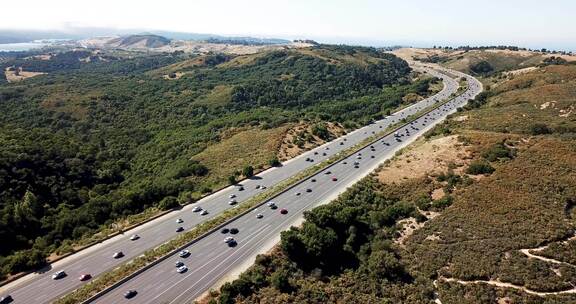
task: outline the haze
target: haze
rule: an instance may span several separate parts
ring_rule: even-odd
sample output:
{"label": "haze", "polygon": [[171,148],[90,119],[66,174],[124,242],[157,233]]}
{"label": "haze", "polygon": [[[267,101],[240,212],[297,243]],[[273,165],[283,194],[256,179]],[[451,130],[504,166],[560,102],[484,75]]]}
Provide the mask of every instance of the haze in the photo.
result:
{"label": "haze", "polygon": [[572,50],[576,49],[576,27],[573,20],[576,2],[567,0],[545,1],[522,0],[504,1],[486,0],[481,2],[416,0],[410,1],[376,1],[368,0],[346,1],[266,1],[262,0],[234,1],[229,0],[213,1],[133,1],[103,0],[96,2],[63,0],[43,1],[10,1],[2,4],[4,14],[0,20],[0,29],[68,29],[80,27],[110,27],[122,29],[159,30],[286,38],[309,38],[332,43],[352,43],[380,45],[397,43],[424,46],[439,44],[461,45],[506,44],[537,48],[543,47]]}

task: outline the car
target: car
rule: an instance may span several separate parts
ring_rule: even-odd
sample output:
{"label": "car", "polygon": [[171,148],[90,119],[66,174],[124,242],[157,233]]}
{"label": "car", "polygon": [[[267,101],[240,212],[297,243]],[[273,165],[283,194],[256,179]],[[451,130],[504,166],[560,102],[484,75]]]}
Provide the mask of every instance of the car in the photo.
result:
{"label": "car", "polygon": [[175,261],[175,267],[177,267],[177,268],[182,266],[185,264],[181,261],[177,261],[176,263]]}
{"label": "car", "polygon": [[332,181],[337,181],[338,180],[337,177],[332,177]]}
{"label": "car", "polygon": [[315,150],[314,155],[318,155],[318,152],[316,151]]}
{"label": "car", "polygon": [[358,159],[362,159],[362,157],[360,156],[355,157]]}
{"label": "car", "polygon": [[120,252],[116,252],[113,254],[113,258],[117,259],[120,258],[124,257],[124,255],[122,251],[118,251]]}
{"label": "car", "polygon": [[374,154],[373,156],[372,154],[371,158],[375,158]]}
{"label": "car", "polygon": [[347,161],[343,161],[343,164],[347,164]]}
{"label": "car", "polygon": [[183,258],[185,258],[189,256],[190,254],[191,253],[187,250],[183,250],[179,252],[179,256]]}
{"label": "car", "polygon": [[306,192],[310,193],[308,192],[312,192],[312,189],[308,188],[307,187]]}
{"label": "car", "polygon": [[308,157],[304,160],[310,162],[311,160],[312,159]]}
{"label": "car", "polygon": [[209,212],[207,210],[203,210],[200,214],[201,215],[207,215]]}
{"label": "car", "polygon": [[327,154],[325,152],[321,155],[326,156]]}
{"label": "car", "polygon": [[261,185],[256,185],[255,189],[260,189],[261,187]]}
{"label": "car", "polygon": [[129,290],[124,293],[124,298],[129,299],[130,299],[136,296],[137,295],[137,291],[135,290]]}
{"label": "car", "polygon": [[177,228],[176,231],[177,232],[181,232],[185,229],[181,226]]}
{"label": "car", "polygon": [[198,212],[202,210],[203,209],[199,206],[195,206],[192,210],[194,212]]}
{"label": "car", "polygon": [[230,234],[235,234],[239,233],[239,232],[238,228],[231,228],[230,230]]}
{"label": "car", "polygon": [[241,186],[237,189],[240,191],[244,191],[244,187],[242,186]]}
{"label": "car", "polygon": [[184,265],[179,267],[178,266],[177,271],[179,273],[183,273],[187,271],[188,270],[187,266]]}
{"label": "car", "polygon": [[326,146],[325,150],[329,150],[331,148],[327,147]]}
{"label": "car", "polygon": [[344,145],[344,142],[340,142],[340,145]]}
{"label": "car", "polygon": [[67,275],[65,271],[61,270],[62,271],[58,271],[52,274],[52,279],[56,280],[66,277]]}
{"label": "car", "polygon": [[264,190],[264,189],[268,188],[266,186],[262,185],[260,189]]}
{"label": "car", "polygon": [[231,199],[235,198],[237,196],[234,194],[230,194],[229,197]]}
{"label": "car", "polygon": [[269,207],[275,206],[275,202],[271,201],[270,200],[267,204],[268,208]]}
{"label": "car", "polygon": [[176,221],[176,223],[183,223],[183,220],[180,218],[179,217]]}
{"label": "car", "polygon": [[295,194],[296,196],[300,196],[302,194],[300,192],[296,192]]}
{"label": "car", "polygon": [[355,169],[359,168],[359,165],[354,165],[354,168],[357,168]]}
{"label": "car", "polygon": [[288,212],[288,210],[283,208],[283,209],[280,210],[280,213],[283,214],[287,214]]}
{"label": "car", "polygon": [[260,219],[263,218],[263,214],[259,213],[256,215],[256,218]]}
{"label": "car", "polygon": [[316,179],[311,179],[311,182],[316,182]]}
{"label": "car", "polygon": [[130,236],[130,240],[133,241],[138,240],[140,238],[139,235],[135,234]]}
{"label": "car", "polygon": [[343,138],[343,141],[347,141],[347,138]]}
{"label": "car", "polygon": [[227,237],[224,239],[224,243],[228,243],[226,244],[233,242],[234,240],[234,238],[232,237]]}
{"label": "car", "polygon": [[331,171],[327,171],[323,174],[327,175],[331,174]]}
{"label": "car", "polygon": [[223,234],[228,234],[226,233],[230,232],[230,229],[226,228],[222,228],[220,232]]}
{"label": "car", "polygon": [[278,208],[277,205],[274,205],[270,206],[271,209],[274,210]]}
{"label": "car", "polygon": [[231,200],[227,203],[230,205],[234,205],[238,202],[234,199]]}
{"label": "car", "polygon": [[82,274],[79,278],[80,281],[86,281],[91,279],[92,278],[91,274]]}
{"label": "car", "polygon": [[0,297],[0,304],[5,304],[12,303],[14,301],[11,295],[5,295],[7,296]]}

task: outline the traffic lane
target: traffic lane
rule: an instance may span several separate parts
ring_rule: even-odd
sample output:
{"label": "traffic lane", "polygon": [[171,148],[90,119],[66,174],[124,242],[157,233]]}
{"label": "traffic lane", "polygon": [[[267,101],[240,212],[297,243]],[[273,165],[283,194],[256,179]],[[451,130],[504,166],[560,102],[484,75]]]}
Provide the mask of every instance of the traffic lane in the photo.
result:
{"label": "traffic lane", "polygon": [[[300,201],[302,204],[302,208],[306,208],[309,204],[309,201],[313,201],[321,199],[321,195],[332,192],[334,187],[338,187],[338,183],[332,183],[320,180],[323,178],[328,178],[333,174],[339,174],[344,181],[347,178],[352,178],[353,174],[349,174],[346,176],[345,172],[350,172],[349,169],[339,168],[337,166],[333,166],[334,173],[329,174],[325,174],[326,170],[314,176],[307,182],[303,183],[294,189],[302,193],[301,195],[310,194],[307,196],[302,196],[295,201],[289,198],[290,202],[283,202],[289,195],[287,193],[276,198],[274,200],[281,209],[284,204],[293,206],[297,206]],[[377,147],[373,154],[384,153],[389,154],[391,150],[393,150],[402,144],[396,140],[390,141],[391,135],[384,139],[390,142],[391,148],[385,149],[386,148],[378,149]],[[185,295],[187,292],[179,293],[182,289],[178,287],[178,284],[183,283],[189,286],[189,282],[183,282],[189,277],[195,276],[198,274],[195,272],[183,279],[181,279],[179,283],[173,284],[169,284],[171,290],[176,290],[178,295]],[[246,216],[245,218],[248,222],[239,221],[238,226],[242,227],[242,229],[247,229],[258,226],[258,222]],[[277,220],[271,216],[267,216],[267,212],[259,209],[251,213],[253,215],[258,212],[262,212],[264,214],[264,218],[274,222]],[[364,163],[368,166],[381,161],[369,157]],[[206,246],[197,246],[196,249],[197,250],[196,254],[202,255],[201,251],[205,250]],[[451,108],[463,99],[456,99],[455,101],[448,104],[449,106],[443,108]],[[371,150],[369,146],[359,152],[365,154],[370,154]],[[152,302],[157,300],[159,296],[165,295],[169,290],[166,290],[151,300]],[[209,246],[217,246],[218,240],[212,240]],[[316,189],[309,193],[305,190],[310,187],[316,187]],[[357,154],[347,159],[347,162],[352,162]],[[132,287],[136,288],[141,283],[134,282]],[[318,181],[313,185],[311,179],[313,178]],[[139,301],[146,301],[149,297],[143,295],[144,300]],[[320,197],[317,197],[316,193],[321,193]],[[218,276],[214,276],[214,280],[218,280]],[[190,251],[194,250],[194,246],[191,246]],[[260,223],[264,223],[267,221],[263,219]],[[207,276],[205,275],[199,280],[202,280]],[[434,112],[431,116],[437,117]],[[196,292],[204,292],[201,289]],[[178,301],[178,296],[174,299]],[[442,111],[437,109],[435,112]],[[158,293],[157,289],[154,293]],[[218,265],[223,265],[222,262]],[[215,234],[214,237],[218,238]],[[406,129],[406,127],[401,129]],[[410,136],[415,136],[415,134]]]}
{"label": "traffic lane", "polygon": [[[129,232],[140,235],[140,240],[134,241],[127,241],[128,236],[119,237],[104,248],[100,249],[94,253],[64,265],[59,265],[54,270],[64,269],[69,276],[57,281],[53,281],[48,278],[52,273],[48,273],[35,277],[43,283],[36,285],[33,281],[21,289],[13,292],[14,296],[22,300],[29,300],[21,294],[29,295],[37,301],[39,294],[47,301],[82,284],[77,278],[84,273],[88,273],[95,277],[99,274],[108,270],[124,261],[135,257],[147,250],[165,242],[168,234],[172,238],[177,236],[176,229],[179,225],[170,223],[180,217],[185,221],[179,226],[189,229],[211,218],[221,212],[232,207],[220,203],[217,201],[229,201],[227,196],[237,188],[228,188],[223,191],[209,197],[198,203],[210,206],[209,215],[201,217],[188,213],[192,206],[185,207],[179,212],[173,212],[163,218],[163,222],[158,225],[137,228]],[[286,176],[304,169],[311,164],[300,164],[296,163],[291,166],[285,165],[282,171],[277,168],[269,170],[260,175],[260,180],[247,180],[243,182],[245,190],[236,192],[236,200],[240,202],[260,192],[251,188],[260,183],[266,183],[269,179],[273,184]],[[358,143],[366,138],[367,130],[363,134],[359,132],[347,137],[347,141],[337,147],[335,143],[330,143],[326,145],[336,153]],[[447,84],[441,93],[433,97],[424,100],[426,106],[437,98],[441,98],[450,94],[454,89],[454,84],[447,80]],[[423,107],[415,104],[397,113],[398,120],[413,114]],[[395,119],[383,119],[380,124],[379,128],[395,123]],[[332,155],[328,152],[313,156],[319,161],[326,159]],[[110,257],[117,251],[121,251],[126,255],[121,259],[114,259]],[[323,145],[307,153],[312,154],[325,147]],[[375,133],[370,126],[366,126],[370,133]],[[38,287],[50,290],[40,292]]]}

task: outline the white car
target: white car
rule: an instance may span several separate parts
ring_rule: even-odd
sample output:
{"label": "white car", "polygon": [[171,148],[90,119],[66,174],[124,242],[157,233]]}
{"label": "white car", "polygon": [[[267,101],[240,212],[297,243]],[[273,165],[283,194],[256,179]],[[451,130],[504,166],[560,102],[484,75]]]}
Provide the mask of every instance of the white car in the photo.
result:
{"label": "white car", "polygon": [[140,237],[136,234],[135,234],[131,236],[130,239],[132,241],[138,240]]}
{"label": "white car", "polygon": [[178,266],[177,271],[179,273],[183,273],[187,271],[188,270],[187,266],[184,265],[179,267]]}
{"label": "white car", "polygon": [[202,210],[203,209],[199,206],[195,206],[192,210],[194,212],[198,212]]}
{"label": "white car", "polygon": [[184,250],[180,252],[179,255],[179,256],[184,258],[189,256],[190,254],[191,253],[187,250]]}
{"label": "white car", "polygon": [[208,213],[208,211],[207,210],[203,210],[200,214],[201,215],[207,215]]}
{"label": "white car", "polygon": [[263,218],[263,214],[259,213],[255,216],[259,219]]}
{"label": "white car", "polygon": [[267,203],[267,206],[270,207],[275,206],[275,202],[271,201]]}
{"label": "white car", "polygon": [[231,199],[235,198],[237,196],[234,194],[230,194],[229,197]]}
{"label": "white car", "polygon": [[238,202],[234,199],[231,200],[227,203],[230,205],[234,205]]}
{"label": "white car", "polygon": [[61,270],[62,271],[58,271],[53,274],[52,277],[53,280],[57,280],[62,278],[66,276],[66,275],[65,271]]}
{"label": "white car", "polygon": [[179,217],[176,221],[176,223],[183,223],[183,220],[180,218]]}
{"label": "white car", "polygon": [[226,237],[224,240],[225,243],[229,243],[234,241],[234,238],[232,237]]}

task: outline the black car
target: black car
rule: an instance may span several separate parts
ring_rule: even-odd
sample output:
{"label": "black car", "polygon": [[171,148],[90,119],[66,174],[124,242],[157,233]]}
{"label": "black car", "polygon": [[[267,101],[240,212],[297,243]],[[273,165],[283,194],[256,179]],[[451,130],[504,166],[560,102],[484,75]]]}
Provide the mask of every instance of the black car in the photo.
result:
{"label": "black car", "polygon": [[232,234],[236,234],[240,231],[236,228],[231,228],[229,232]]}
{"label": "black car", "polygon": [[176,232],[180,232],[184,230],[184,228],[180,226],[180,228],[179,226],[176,230]]}
{"label": "black car", "polygon": [[229,232],[231,230],[227,228],[223,228],[221,231],[222,234],[225,234]]}
{"label": "black car", "polygon": [[123,294],[126,299],[130,299],[137,295],[137,291],[135,290],[129,290]]}
{"label": "black car", "polygon": [[0,297],[0,304],[5,304],[12,303],[14,301],[12,297],[9,295],[5,295],[7,296]]}
{"label": "black car", "polygon": [[306,188],[306,192],[312,192],[312,189],[308,188],[307,190]]}

